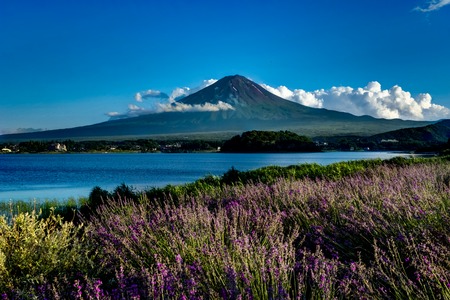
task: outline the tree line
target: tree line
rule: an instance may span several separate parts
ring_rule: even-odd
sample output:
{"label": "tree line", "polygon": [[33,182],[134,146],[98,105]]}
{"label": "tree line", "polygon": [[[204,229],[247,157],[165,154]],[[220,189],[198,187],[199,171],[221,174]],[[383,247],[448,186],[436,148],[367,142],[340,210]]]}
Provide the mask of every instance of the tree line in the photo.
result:
{"label": "tree line", "polygon": [[276,132],[272,131],[258,131],[254,130],[245,132],[240,135],[237,135],[224,142],[222,149],[223,152],[240,152],[244,153],[267,152],[313,152],[320,151],[320,147],[313,142],[311,138],[305,136],[301,136],[295,133],[288,131],[280,131]]}
{"label": "tree line", "polygon": [[12,150],[15,153],[33,153],[62,152],[87,153],[92,152],[140,152],[144,153],[149,152],[184,152],[207,151],[217,150],[223,142],[219,141],[190,140],[188,141],[169,141],[146,139],[140,139],[136,140],[112,141],[107,140],[89,141],[75,141],[71,140],[57,141],[27,141],[14,144],[10,143],[0,144],[0,147]]}
{"label": "tree line", "polygon": [[409,139],[376,139],[372,137],[346,136],[324,137],[317,137],[313,139],[288,131],[262,131],[252,130],[235,136],[227,140],[162,140],[144,139],[117,141],[107,140],[77,141],[70,140],[58,141],[26,141],[18,143],[6,143],[0,144],[1,152],[24,153],[69,152],[76,153],[103,152],[165,152],[172,153],[216,151],[236,153],[281,152],[305,152],[328,151],[387,151],[448,152],[450,148],[450,138],[447,142],[429,141],[421,141]]}

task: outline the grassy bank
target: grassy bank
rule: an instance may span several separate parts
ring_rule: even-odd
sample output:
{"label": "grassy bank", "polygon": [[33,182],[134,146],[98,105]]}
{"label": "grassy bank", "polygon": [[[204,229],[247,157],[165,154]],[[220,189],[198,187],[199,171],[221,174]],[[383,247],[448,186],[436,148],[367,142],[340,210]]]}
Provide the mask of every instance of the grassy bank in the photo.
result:
{"label": "grassy bank", "polygon": [[342,163],[326,166],[312,164],[282,168],[270,167],[254,171],[242,172],[233,169],[220,177],[207,177],[189,185],[164,187],[141,192],[123,185],[111,192],[96,188],[84,205],[78,206],[77,223],[66,221],[52,209],[44,219],[32,212],[13,213],[0,219],[0,294],[5,299],[265,299],[450,299],[450,163],[446,158],[416,159],[397,158],[389,161],[376,160]]}

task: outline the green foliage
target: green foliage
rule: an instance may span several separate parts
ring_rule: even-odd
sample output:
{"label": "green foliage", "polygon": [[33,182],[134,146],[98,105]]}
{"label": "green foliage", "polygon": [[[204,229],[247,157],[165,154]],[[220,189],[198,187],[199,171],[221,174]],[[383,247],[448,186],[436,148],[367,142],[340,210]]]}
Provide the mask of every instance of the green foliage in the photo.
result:
{"label": "green foliage", "polygon": [[160,146],[161,145],[160,149],[162,152],[175,153],[197,152],[204,151],[217,151],[218,148],[222,146],[223,142],[219,141],[209,140],[210,141],[202,140],[171,140],[169,141],[159,141]]}
{"label": "green foliage", "polygon": [[82,198],[77,200],[73,198],[70,198],[65,201],[51,200],[47,199],[44,201],[24,201],[20,200],[7,202],[0,201],[0,215],[9,216],[11,219],[13,215],[17,215],[21,213],[31,213],[34,211],[41,211],[39,218],[46,218],[53,214],[59,216],[67,221],[76,220],[77,218],[77,214],[80,204],[84,203],[86,199]]}
{"label": "green foliage", "polygon": [[35,153],[48,151],[51,144],[51,142],[33,141],[29,141],[27,142],[21,142],[18,147],[19,151],[24,152],[26,152]]}
{"label": "green foliage", "polygon": [[274,131],[258,131],[254,130],[242,133],[242,135],[237,135],[225,142],[221,150],[224,152],[299,152],[311,152],[319,150],[309,137],[298,135],[292,132],[286,131],[272,132]]}
{"label": "green foliage", "polygon": [[93,214],[98,207],[103,204],[112,196],[110,195],[112,194],[98,186],[97,186],[92,189],[88,198],[86,202],[81,205],[79,212],[86,218]]}
{"label": "green foliage", "polygon": [[79,272],[92,272],[92,257],[81,226],[76,226],[71,222],[63,222],[62,218],[51,212],[47,218],[40,218],[34,211],[30,213],[20,213],[12,217],[11,221],[7,222],[5,216],[0,216],[0,292],[19,287],[23,291],[31,290],[36,285],[52,282],[54,278],[73,277]]}
{"label": "green foliage", "polygon": [[91,191],[89,197],[86,202],[82,204],[79,210],[82,216],[89,219],[91,215],[95,214],[97,208],[102,205],[118,201],[122,199],[125,199],[137,202],[140,196],[140,192],[135,192],[132,187],[131,187],[123,183],[118,186],[111,192],[105,190],[98,186],[94,187]]}
{"label": "green foliage", "polygon": [[112,194],[115,199],[120,198],[132,200],[136,201],[138,198],[136,194],[134,193],[133,188],[129,186],[124,183],[122,183],[122,184],[116,187]]}
{"label": "green foliage", "polygon": [[367,168],[382,164],[384,162],[380,159],[374,160],[365,160],[336,163],[324,166],[315,163],[311,164],[292,165],[287,167],[272,166],[264,167],[259,169],[247,171],[239,171],[233,168],[226,172],[222,177],[222,182],[225,184],[238,184],[257,183],[259,182],[268,184],[273,182],[280,178],[300,179],[305,178],[319,178],[338,179],[364,170]]}
{"label": "green foliage", "polygon": [[61,141],[52,140],[50,141],[30,141],[22,142],[16,145],[9,143],[0,143],[1,148],[5,147],[13,150],[13,152],[28,153],[33,153],[54,152],[56,142],[65,145],[68,152],[140,152],[144,153],[161,151],[166,152],[185,152],[208,151],[215,151],[222,146],[223,142],[218,140],[205,140],[197,139],[187,140],[183,139],[167,141],[168,140],[136,139],[134,140],[124,140],[120,141],[112,140],[100,140],[78,141],[69,140]]}

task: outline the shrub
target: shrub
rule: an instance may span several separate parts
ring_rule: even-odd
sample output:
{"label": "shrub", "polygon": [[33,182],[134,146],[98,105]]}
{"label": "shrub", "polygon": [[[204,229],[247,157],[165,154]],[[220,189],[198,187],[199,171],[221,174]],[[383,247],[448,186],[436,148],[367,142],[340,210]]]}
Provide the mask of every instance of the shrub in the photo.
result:
{"label": "shrub", "polygon": [[5,216],[0,216],[0,290],[13,292],[23,297],[34,294],[38,286],[55,284],[54,278],[74,278],[79,274],[93,273],[92,255],[89,245],[82,230],[82,226],[76,226],[70,222],[63,222],[62,218],[51,213],[47,218],[40,218],[34,211],[30,213],[20,213],[12,217],[11,223],[7,223]]}

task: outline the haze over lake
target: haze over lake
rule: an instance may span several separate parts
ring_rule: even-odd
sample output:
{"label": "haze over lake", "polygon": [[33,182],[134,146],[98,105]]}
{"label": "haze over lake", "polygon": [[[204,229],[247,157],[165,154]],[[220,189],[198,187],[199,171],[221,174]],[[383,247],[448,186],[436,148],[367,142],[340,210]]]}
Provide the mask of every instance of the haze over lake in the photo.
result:
{"label": "haze over lake", "polygon": [[207,175],[221,175],[233,167],[241,171],[259,168],[265,166],[274,165],[285,166],[304,163],[318,163],[324,165],[342,161],[379,158],[386,159],[396,156],[409,154],[390,152],[325,152],[321,153],[241,154],[207,153],[193,153],[171,154],[158,153],[106,154],[36,154],[0,155],[0,201],[19,200],[33,200],[55,199],[62,200],[74,197],[88,196],[93,187],[97,186],[110,190],[123,183],[138,189],[164,186],[168,184],[182,184],[194,181]]}

